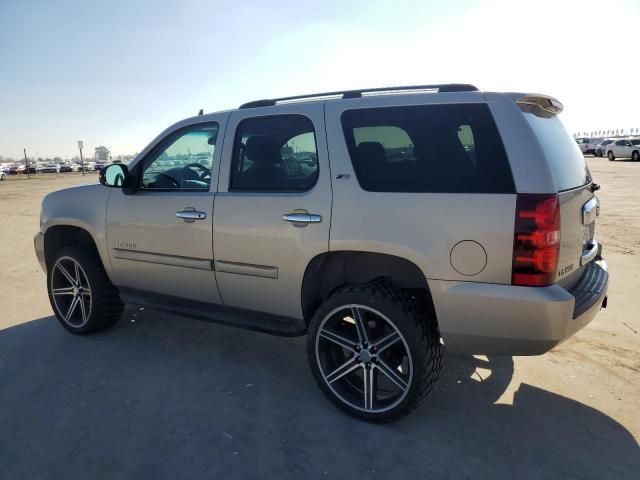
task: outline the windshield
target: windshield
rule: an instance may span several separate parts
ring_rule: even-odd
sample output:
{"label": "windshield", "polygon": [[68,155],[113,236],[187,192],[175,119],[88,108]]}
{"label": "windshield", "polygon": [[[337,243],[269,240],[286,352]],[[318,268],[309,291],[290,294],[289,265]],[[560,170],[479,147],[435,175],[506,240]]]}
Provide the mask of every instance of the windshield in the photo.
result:
{"label": "windshield", "polygon": [[553,174],[559,191],[567,190],[585,185],[591,181],[588,169],[583,155],[578,147],[557,116],[545,118],[529,112],[522,112],[540,142]]}

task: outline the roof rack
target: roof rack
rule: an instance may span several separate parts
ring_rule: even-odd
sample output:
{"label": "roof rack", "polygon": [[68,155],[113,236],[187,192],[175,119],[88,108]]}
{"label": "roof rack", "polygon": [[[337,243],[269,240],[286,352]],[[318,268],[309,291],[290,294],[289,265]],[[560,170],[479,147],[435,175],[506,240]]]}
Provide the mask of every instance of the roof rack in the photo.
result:
{"label": "roof rack", "polygon": [[407,86],[387,87],[327,92],[294,96],[271,99],[265,99],[253,101],[243,104],[238,108],[243,109],[269,106],[273,106],[278,103],[308,99],[330,97],[338,97],[345,99],[361,98],[364,94],[387,93],[400,93],[408,91],[436,90],[440,93],[476,91],[479,90],[474,85],[466,84],[435,84],[431,85],[419,85]]}

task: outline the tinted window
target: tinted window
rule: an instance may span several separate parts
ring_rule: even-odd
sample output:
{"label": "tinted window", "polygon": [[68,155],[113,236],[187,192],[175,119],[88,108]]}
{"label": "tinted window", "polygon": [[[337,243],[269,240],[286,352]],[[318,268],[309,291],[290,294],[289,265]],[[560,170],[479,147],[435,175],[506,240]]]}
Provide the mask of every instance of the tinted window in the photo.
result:
{"label": "tinted window", "polygon": [[625,142],[622,140],[618,140],[620,141],[615,142],[615,145],[620,146],[624,146]]}
{"label": "tinted window", "polygon": [[585,160],[583,155],[557,116],[543,117],[531,112],[522,112],[537,137],[543,149],[555,179],[558,190],[561,191],[579,187],[591,181]]}
{"label": "tinted window", "polygon": [[511,193],[515,191],[508,161],[493,119],[486,105],[475,104],[397,107],[350,110],[343,113],[342,122],[349,152],[358,180],[363,189],[370,191],[391,192]]}
{"label": "tinted window", "polygon": [[143,170],[141,182],[141,188],[150,190],[157,189],[172,189],[209,190],[215,145],[219,128],[217,122],[190,126],[173,133],[159,144],[145,160]]}
{"label": "tinted window", "polygon": [[239,124],[235,138],[230,189],[235,190],[274,191],[306,191],[315,184],[318,172],[318,160],[313,123],[307,118],[300,115],[279,115],[277,116],[261,117],[244,120]]}

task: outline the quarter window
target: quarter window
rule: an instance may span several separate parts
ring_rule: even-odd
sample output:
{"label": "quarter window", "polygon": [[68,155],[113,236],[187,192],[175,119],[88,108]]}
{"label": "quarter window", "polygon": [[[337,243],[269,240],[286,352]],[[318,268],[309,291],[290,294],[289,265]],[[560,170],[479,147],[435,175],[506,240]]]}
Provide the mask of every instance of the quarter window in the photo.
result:
{"label": "quarter window", "polygon": [[173,133],[158,145],[145,161],[141,181],[141,188],[149,190],[174,190],[179,189],[208,191],[210,186],[215,148],[219,128],[217,122],[190,126]]}
{"label": "quarter window", "polygon": [[455,104],[346,110],[341,117],[348,149],[357,178],[363,190],[379,192],[487,193],[513,193],[515,189],[508,161],[494,122],[486,105],[474,104]]}
{"label": "quarter window", "polygon": [[312,123],[308,118],[301,115],[279,115],[253,118],[242,121],[237,128],[234,145],[230,190],[259,191],[306,191],[314,186],[318,173],[318,159],[314,128]]}

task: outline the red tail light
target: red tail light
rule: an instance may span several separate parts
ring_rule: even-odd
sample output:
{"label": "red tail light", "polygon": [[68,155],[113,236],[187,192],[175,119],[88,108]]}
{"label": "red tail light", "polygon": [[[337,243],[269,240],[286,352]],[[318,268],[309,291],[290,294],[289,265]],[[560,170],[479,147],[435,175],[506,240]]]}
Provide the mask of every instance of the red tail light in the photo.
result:
{"label": "red tail light", "polygon": [[518,194],[516,209],[512,269],[512,284],[523,286],[546,286],[552,284],[555,278],[560,246],[560,214],[559,203],[557,195],[538,194]]}

